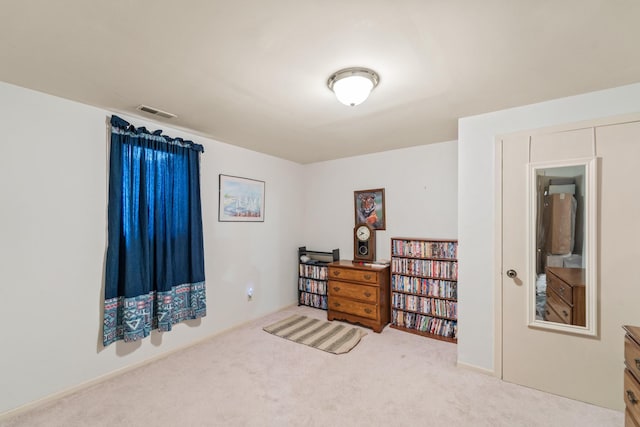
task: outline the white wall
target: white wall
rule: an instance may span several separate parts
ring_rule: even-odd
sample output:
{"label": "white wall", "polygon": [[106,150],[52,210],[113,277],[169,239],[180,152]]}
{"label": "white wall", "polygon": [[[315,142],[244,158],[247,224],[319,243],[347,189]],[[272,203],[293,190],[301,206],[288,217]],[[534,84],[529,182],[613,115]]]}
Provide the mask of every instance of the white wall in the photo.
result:
{"label": "white wall", "polygon": [[[134,124],[192,140],[205,146],[201,167],[208,315],[200,320],[180,323],[169,333],[152,332],[152,336],[136,343],[118,342],[104,349],[101,345],[101,315],[106,229],[109,112],[0,82],[0,199],[3,205],[0,214],[0,344],[0,414],[77,387],[111,373],[148,360],[296,302],[297,246],[322,250],[340,247],[342,258],[352,259],[353,190],[385,187],[387,230],[378,234],[378,258],[389,258],[389,236],[457,237],[457,142],[449,142],[304,166],[204,138],[146,120],[120,115]],[[222,223],[217,221],[219,173],[264,180],[266,184],[265,223]],[[247,302],[246,288],[254,287],[254,299]]]}
{"label": "white wall", "polygon": [[640,83],[596,92],[465,118],[459,120],[458,165],[459,176],[458,199],[458,225],[460,249],[459,281],[470,285],[459,287],[459,324],[458,363],[494,372],[495,353],[494,294],[496,290],[496,276],[494,255],[495,219],[495,172],[498,166],[494,164],[495,157],[494,148],[495,136],[507,133],[611,116],[640,112]]}
{"label": "white wall", "polygon": [[457,143],[452,141],[312,164],[305,167],[304,213],[306,230],[304,244],[311,250],[328,250],[338,248],[342,259],[353,259],[353,231],[355,220],[353,191],[380,188],[385,188],[386,230],[376,232],[377,259],[390,259],[390,237],[457,238]]}
{"label": "white wall", "polygon": [[[135,343],[118,342],[104,349],[101,345],[101,314],[106,236],[108,119],[111,112],[6,84],[0,83],[0,260],[0,414],[184,346],[226,329],[296,302],[297,248],[303,241],[300,237],[303,218],[298,214],[302,192],[303,166],[176,130],[164,125],[122,116],[137,126],[163,130],[171,136],[180,136],[204,145],[201,168],[208,315],[204,319],[178,324],[171,333],[153,333],[151,337]],[[266,181],[265,223],[219,223],[217,219],[219,173],[248,177]],[[248,302],[245,291],[249,285],[255,289],[254,301]]]}

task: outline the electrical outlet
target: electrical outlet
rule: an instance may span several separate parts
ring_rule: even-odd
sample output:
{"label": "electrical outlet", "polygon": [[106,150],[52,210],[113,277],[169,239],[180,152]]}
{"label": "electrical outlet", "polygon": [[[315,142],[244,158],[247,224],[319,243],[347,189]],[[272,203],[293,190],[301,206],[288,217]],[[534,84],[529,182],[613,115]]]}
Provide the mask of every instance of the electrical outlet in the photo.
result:
{"label": "electrical outlet", "polygon": [[253,287],[252,289],[251,287],[247,289],[247,294],[248,300],[251,300],[253,296],[253,291],[254,293]]}

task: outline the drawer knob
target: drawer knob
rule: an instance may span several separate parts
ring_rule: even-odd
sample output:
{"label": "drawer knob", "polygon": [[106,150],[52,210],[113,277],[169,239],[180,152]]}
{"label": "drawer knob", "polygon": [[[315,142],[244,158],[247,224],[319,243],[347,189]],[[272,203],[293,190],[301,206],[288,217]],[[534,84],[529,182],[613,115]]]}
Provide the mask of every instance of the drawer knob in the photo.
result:
{"label": "drawer knob", "polygon": [[639,371],[640,369],[640,358],[637,358],[634,360],[635,362],[636,367]]}
{"label": "drawer knob", "polygon": [[341,288],[339,286],[335,286],[333,287],[334,291],[339,292]]}
{"label": "drawer knob", "polygon": [[339,307],[342,305],[338,302],[335,302],[334,305],[335,307]]}
{"label": "drawer knob", "polygon": [[370,292],[366,291],[365,293],[364,291],[364,296],[369,297],[372,295]]}
{"label": "drawer knob", "polygon": [[340,275],[340,271],[333,271],[333,273],[335,276],[339,276]]}
{"label": "drawer knob", "polygon": [[565,310],[563,310],[563,315],[566,317],[570,316],[569,315],[569,313]]}
{"label": "drawer knob", "polygon": [[628,390],[626,390],[627,399],[632,403],[630,404],[634,404],[634,405],[638,403],[638,401],[633,392],[634,391]]}
{"label": "drawer knob", "polygon": [[369,280],[373,277],[369,274],[365,274],[364,277],[366,280]]}
{"label": "drawer knob", "polygon": [[560,294],[563,294],[565,289],[563,288],[565,287],[561,287],[559,288]]}
{"label": "drawer knob", "polygon": [[369,308],[365,308],[364,311],[368,314],[369,314],[373,311]]}

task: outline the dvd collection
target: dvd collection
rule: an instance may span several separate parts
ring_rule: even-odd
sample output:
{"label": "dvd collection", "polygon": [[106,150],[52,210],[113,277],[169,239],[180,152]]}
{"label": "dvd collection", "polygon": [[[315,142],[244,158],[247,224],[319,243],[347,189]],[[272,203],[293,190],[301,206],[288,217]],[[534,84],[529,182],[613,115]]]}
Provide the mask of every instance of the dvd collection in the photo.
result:
{"label": "dvd collection", "polygon": [[438,279],[433,279],[400,275],[401,274],[393,274],[391,277],[391,287],[393,291],[397,291],[420,294],[422,295],[435,297],[457,299],[457,282]]}
{"label": "dvd collection", "polygon": [[434,258],[457,259],[457,242],[453,241],[435,241],[413,240],[393,240],[392,245],[392,256],[399,256],[423,258]]}
{"label": "dvd collection", "polygon": [[322,280],[326,280],[328,276],[328,268],[326,263],[319,263],[311,264],[299,263],[299,275],[302,277]]}
{"label": "dvd collection", "polygon": [[409,295],[396,293],[392,293],[392,307],[398,309],[407,310],[424,314],[432,315],[449,318],[453,320],[457,320],[457,302],[435,298],[422,297],[414,295]]}
{"label": "dvd collection", "polygon": [[327,291],[328,269],[328,263],[323,261],[311,260],[312,261],[302,262],[299,265],[299,272],[298,285],[299,297],[298,299],[299,305],[305,305],[325,310],[327,309]]}
{"label": "dvd collection", "polygon": [[457,240],[441,240],[391,238],[391,325],[434,338],[457,342],[457,277],[458,273],[457,252]]}
{"label": "dvd collection", "polygon": [[300,291],[304,291],[312,293],[326,295],[327,291],[327,282],[318,280],[311,279],[300,277],[299,282],[298,288]]}
{"label": "dvd collection", "polygon": [[299,301],[300,305],[305,305],[326,310],[327,308],[327,295],[321,295],[304,292],[300,292],[299,297]]}
{"label": "dvd collection", "polygon": [[458,266],[457,261],[441,261],[425,259],[392,258],[391,264],[392,272],[403,274],[408,274],[426,277],[433,277],[437,278],[457,280],[457,274]]}
{"label": "dvd collection", "polygon": [[457,322],[450,320],[397,310],[393,309],[392,312],[392,324],[405,328],[419,331],[454,339],[457,339]]}

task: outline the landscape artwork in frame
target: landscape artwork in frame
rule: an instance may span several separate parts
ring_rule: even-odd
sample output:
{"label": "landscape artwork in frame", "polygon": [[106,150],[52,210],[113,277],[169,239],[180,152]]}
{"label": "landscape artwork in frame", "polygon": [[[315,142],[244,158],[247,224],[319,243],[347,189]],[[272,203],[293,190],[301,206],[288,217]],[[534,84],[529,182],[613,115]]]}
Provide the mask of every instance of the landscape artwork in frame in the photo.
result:
{"label": "landscape artwork in frame", "polygon": [[377,189],[354,191],[355,217],[355,224],[368,223],[373,229],[380,230],[386,230],[385,203],[384,189],[382,187],[381,189]]}
{"label": "landscape artwork in frame", "polygon": [[219,221],[244,222],[264,222],[265,193],[265,183],[262,181],[220,174],[219,177]]}

